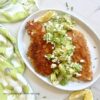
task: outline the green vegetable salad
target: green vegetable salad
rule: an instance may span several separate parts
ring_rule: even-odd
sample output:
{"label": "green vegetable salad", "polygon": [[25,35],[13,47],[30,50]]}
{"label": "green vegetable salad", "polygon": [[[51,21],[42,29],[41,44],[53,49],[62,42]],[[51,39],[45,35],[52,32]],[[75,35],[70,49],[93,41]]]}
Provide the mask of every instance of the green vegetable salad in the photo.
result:
{"label": "green vegetable salad", "polygon": [[72,57],[75,47],[72,42],[72,38],[67,35],[67,31],[71,28],[73,28],[74,24],[75,24],[69,15],[65,14],[58,14],[55,12],[51,12],[53,13],[51,19],[46,22],[43,23],[43,24],[46,29],[46,33],[43,38],[43,39],[48,42],[46,43],[51,43],[53,46],[53,50],[52,54],[46,54],[45,57],[47,59],[51,61],[52,61],[52,63],[51,68],[53,69],[53,73],[50,76],[50,80],[54,85],[57,84],[66,85],[69,81],[73,79],[73,75],[74,76],[79,73],[82,69],[82,67],[79,63],[75,62],[72,61]]}

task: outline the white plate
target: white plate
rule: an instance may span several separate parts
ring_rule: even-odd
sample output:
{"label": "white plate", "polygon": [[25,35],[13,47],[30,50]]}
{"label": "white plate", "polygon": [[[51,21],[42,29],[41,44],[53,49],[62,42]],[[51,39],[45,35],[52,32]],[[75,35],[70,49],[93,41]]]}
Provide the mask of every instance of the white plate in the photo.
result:
{"label": "white plate", "polygon": [[[92,66],[93,76],[93,80],[89,82],[81,82],[83,81],[75,82],[68,82],[70,83],[65,86],[63,86],[59,85],[53,87],[55,87],[59,89],[66,90],[70,90],[70,91],[83,89],[89,87],[91,85],[99,78],[100,74],[100,66],[99,68],[100,62],[100,41],[98,37],[97,37],[95,33],[90,26],[85,23],[82,19],[75,15],[70,13],[71,12],[66,12],[61,10],[57,10],[53,9],[55,11],[58,13],[66,13],[70,15],[71,15],[71,17],[75,20],[77,24],[77,28],[82,32],[85,37],[87,41],[87,42],[90,52],[92,64],[91,68]],[[41,10],[39,11],[38,11],[35,13],[31,15],[24,21],[19,30],[18,37],[18,47],[21,55],[25,63],[30,70],[38,77],[42,80],[49,84],[49,85],[53,86],[53,85],[49,82],[47,78],[37,73],[32,66],[32,65],[28,58],[27,57],[26,53],[30,43],[30,39],[25,30],[25,26],[28,21],[34,19],[38,18],[39,17],[44,14],[44,13],[48,11],[48,10]],[[51,10],[50,8],[49,11],[50,10]]]}

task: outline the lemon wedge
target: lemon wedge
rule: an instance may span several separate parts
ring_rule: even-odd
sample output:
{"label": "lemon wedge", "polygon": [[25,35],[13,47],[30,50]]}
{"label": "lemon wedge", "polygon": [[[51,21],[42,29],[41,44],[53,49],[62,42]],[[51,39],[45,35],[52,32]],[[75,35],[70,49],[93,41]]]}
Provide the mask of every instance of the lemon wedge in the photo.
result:
{"label": "lemon wedge", "polygon": [[87,89],[83,90],[77,91],[71,93],[68,99],[69,100],[93,100],[93,95],[91,90]]}
{"label": "lemon wedge", "polygon": [[37,20],[42,23],[49,21],[53,16],[55,16],[56,13],[53,11],[49,11],[47,12]]}
{"label": "lemon wedge", "polygon": [[84,98],[85,93],[86,92],[82,90],[80,91],[76,91],[71,93],[68,100],[81,100],[81,98]]}
{"label": "lemon wedge", "polygon": [[84,100],[93,100],[93,95],[91,90],[87,89],[85,91]]}

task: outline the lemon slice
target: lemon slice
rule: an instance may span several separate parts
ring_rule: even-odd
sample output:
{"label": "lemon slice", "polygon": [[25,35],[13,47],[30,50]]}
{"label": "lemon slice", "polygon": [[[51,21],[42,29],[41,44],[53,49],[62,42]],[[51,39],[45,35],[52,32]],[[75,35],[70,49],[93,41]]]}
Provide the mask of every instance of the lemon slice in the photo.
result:
{"label": "lemon slice", "polygon": [[56,13],[53,11],[49,11],[47,12],[37,20],[42,23],[49,21],[53,16],[55,16]]}
{"label": "lemon slice", "polygon": [[84,90],[78,91],[76,91],[71,93],[68,99],[69,100],[93,100],[93,95],[91,90],[87,89]]}
{"label": "lemon slice", "polygon": [[93,95],[91,90],[87,89],[84,91],[86,92],[84,98],[84,100],[93,100]]}
{"label": "lemon slice", "polygon": [[86,91],[82,90],[80,91],[76,91],[71,93],[68,100],[81,100],[81,98],[84,98],[85,92]]}

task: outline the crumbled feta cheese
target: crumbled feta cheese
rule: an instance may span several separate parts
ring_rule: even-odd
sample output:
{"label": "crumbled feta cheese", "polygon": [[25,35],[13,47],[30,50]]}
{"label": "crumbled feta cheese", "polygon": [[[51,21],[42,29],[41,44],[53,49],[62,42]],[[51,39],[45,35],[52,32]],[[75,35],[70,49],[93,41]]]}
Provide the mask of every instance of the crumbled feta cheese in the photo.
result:
{"label": "crumbled feta cheese", "polygon": [[46,58],[49,56],[45,55],[43,56]]}
{"label": "crumbled feta cheese", "polygon": [[66,37],[70,40],[72,40],[72,38],[70,37]]}
{"label": "crumbled feta cheese", "polygon": [[35,32],[31,32],[31,35],[35,34],[33,33]]}
{"label": "crumbled feta cheese", "polygon": [[83,59],[81,59],[80,62],[83,63],[86,61]]}
{"label": "crumbled feta cheese", "polygon": [[74,74],[77,76],[75,77],[80,77],[82,75],[78,73]]}
{"label": "crumbled feta cheese", "polygon": [[58,66],[55,64],[51,64],[51,68],[56,68]]}
{"label": "crumbled feta cheese", "polygon": [[54,46],[51,48],[54,49]]}

